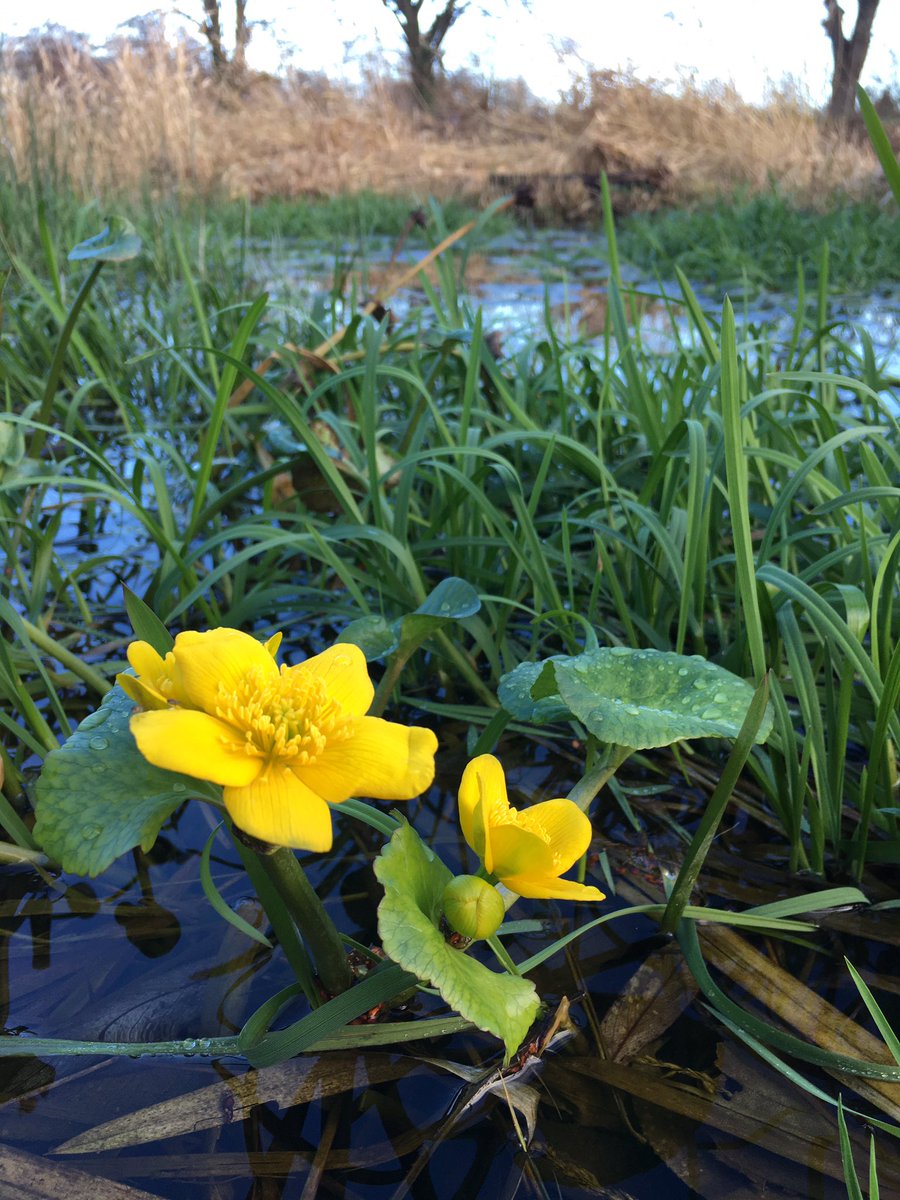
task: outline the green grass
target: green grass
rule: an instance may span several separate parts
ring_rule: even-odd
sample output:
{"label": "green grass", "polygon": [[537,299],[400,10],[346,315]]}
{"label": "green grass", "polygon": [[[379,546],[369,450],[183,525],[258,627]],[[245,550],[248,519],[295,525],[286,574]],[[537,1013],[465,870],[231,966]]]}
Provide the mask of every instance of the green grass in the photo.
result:
{"label": "green grass", "polygon": [[[0,355],[3,404],[0,516],[4,613],[17,635],[0,660],[10,780],[70,726],[122,663],[126,628],[119,580],[134,588],[171,627],[285,628],[289,643],[318,650],[361,613],[400,615],[415,608],[443,576],[461,575],[482,595],[482,610],[409,665],[403,694],[424,708],[489,722],[499,677],[522,660],[578,650],[586,622],[604,642],[702,654],[751,679],[770,669],[777,732],[748,764],[783,830],[792,865],[822,872],[836,859],[861,874],[867,862],[897,853],[895,745],[900,741],[900,607],[896,602],[900,536],[900,462],[896,394],[872,357],[832,338],[827,328],[827,279],[811,312],[803,302],[787,345],[736,328],[727,305],[720,325],[705,319],[685,278],[681,281],[692,328],[671,355],[650,354],[628,325],[615,283],[610,308],[615,341],[563,344],[549,329],[511,357],[495,359],[456,289],[459,260],[443,260],[424,309],[391,329],[354,316],[323,370],[287,351],[238,407],[228,403],[235,386],[285,341],[314,350],[333,330],[334,297],[306,317],[253,295],[225,226],[158,220],[144,231],[148,250],[136,264],[106,264],[74,327],[49,404],[48,443],[39,461],[28,456],[60,333],[88,267],[64,262],[71,229],[92,234],[96,209],[67,217],[66,238],[46,222],[12,254]],[[299,494],[284,499],[287,474]],[[446,231],[435,213],[434,239]]]}
{"label": "green grass", "polygon": [[830,253],[829,285],[837,292],[863,291],[900,281],[900,227],[893,204],[839,202],[821,211],[803,208],[774,190],[748,199],[728,198],[691,210],[678,210],[630,216],[623,223],[619,238],[621,252],[630,262],[669,278],[676,264],[696,283],[712,283],[728,289],[746,284],[752,289],[792,290],[795,285],[798,261],[809,274],[820,260],[822,244],[827,241]]}

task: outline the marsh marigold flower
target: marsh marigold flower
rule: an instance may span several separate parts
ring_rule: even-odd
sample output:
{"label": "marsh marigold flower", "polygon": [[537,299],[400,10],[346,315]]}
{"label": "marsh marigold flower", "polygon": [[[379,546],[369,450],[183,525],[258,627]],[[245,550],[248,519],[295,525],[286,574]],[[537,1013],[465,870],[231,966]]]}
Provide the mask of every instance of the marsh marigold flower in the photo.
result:
{"label": "marsh marigold flower", "polygon": [[591,836],[591,822],[573,801],[566,799],[552,799],[519,811],[510,806],[502,766],[493,755],[482,755],[469,762],[463,774],[459,791],[459,809],[461,825],[466,841],[481,859],[486,871],[512,891],[523,897],[581,900],[601,900],[605,898],[598,888],[559,878],[587,851]]}
{"label": "marsh marigold flower", "polygon": [[329,803],[339,803],[355,796],[394,800],[412,799],[432,783],[437,739],[432,731],[365,716],[374,693],[362,651],[354,645],[337,645],[293,667],[275,665],[280,634],[263,644],[238,629],[220,628],[205,632],[182,632],[163,659],[147,642],[132,642],[127,657],[137,676],[120,675],[117,682],[142,709],[133,715],[129,725],[143,756],[157,766],[222,785],[225,807],[239,829],[267,842],[318,851],[328,850],[333,842]]}

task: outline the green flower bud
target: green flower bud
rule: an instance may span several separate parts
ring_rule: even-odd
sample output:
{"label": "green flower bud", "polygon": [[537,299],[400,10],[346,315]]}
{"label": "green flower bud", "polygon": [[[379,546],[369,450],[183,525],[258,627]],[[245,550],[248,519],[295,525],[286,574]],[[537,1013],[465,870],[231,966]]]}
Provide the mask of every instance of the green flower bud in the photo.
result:
{"label": "green flower bud", "polygon": [[503,900],[496,888],[483,879],[470,875],[456,876],[447,884],[442,897],[444,915],[449,926],[457,933],[468,939],[482,939],[491,936],[500,926],[506,914]]}

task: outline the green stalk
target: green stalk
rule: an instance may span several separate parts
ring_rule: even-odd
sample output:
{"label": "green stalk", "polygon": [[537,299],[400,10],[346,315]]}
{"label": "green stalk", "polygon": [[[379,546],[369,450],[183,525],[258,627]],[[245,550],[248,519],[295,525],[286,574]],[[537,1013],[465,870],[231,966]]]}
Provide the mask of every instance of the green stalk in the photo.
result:
{"label": "green stalk", "polygon": [[632,747],[611,745],[602,761],[584,775],[569,793],[568,799],[574,802],[582,811],[587,812],[592,801],[618,769],[634,751]]}
{"label": "green stalk", "polygon": [[33,644],[68,668],[74,675],[82,680],[101,696],[105,695],[110,689],[111,685],[101,674],[86,664],[76,655],[67,649],[40,627],[22,617],[22,624]]}
{"label": "green stalk", "polygon": [[[38,423],[42,425],[49,424],[63,366],[65,355],[81,310],[104,264],[101,260],[94,265],[79,291],[65,322],[51,364],[38,418]],[[29,458],[39,458],[48,434],[45,429],[35,428],[28,453]]]}
{"label": "green stalk", "polygon": [[285,905],[301,933],[310,951],[323,987],[332,996],[342,993],[351,986],[352,978],[343,943],[337,930],[292,850],[282,846],[269,853],[254,852],[259,863]]}

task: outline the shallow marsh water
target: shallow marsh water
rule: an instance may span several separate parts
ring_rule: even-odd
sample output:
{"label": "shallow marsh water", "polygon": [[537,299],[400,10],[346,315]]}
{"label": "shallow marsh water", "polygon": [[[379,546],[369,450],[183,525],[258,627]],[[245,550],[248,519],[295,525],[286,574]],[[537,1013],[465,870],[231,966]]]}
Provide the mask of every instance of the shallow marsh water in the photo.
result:
{"label": "shallow marsh water", "polygon": [[[440,1062],[459,1064],[460,1074],[498,1065],[496,1042],[476,1032],[381,1051],[310,1055],[255,1073],[237,1058],[13,1058],[0,1060],[0,1140],[9,1170],[47,1171],[51,1190],[17,1193],[106,1199],[105,1182],[133,1190],[107,1193],[123,1200],[149,1195],[174,1200],[239,1200],[333,1196],[371,1200],[538,1197],[667,1200],[774,1195],[808,1200],[844,1197],[833,1111],[786,1082],[732,1037],[706,1012],[677,956],[650,919],[638,916],[608,923],[551,960],[535,975],[539,991],[551,1005],[571,997],[573,1028],[521,1077],[538,1104],[534,1139],[522,1150],[504,1095],[490,1094],[465,1110],[472,1087]],[[261,1002],[291,980],[285,960],[227,927],[206,904],[198,880],[200,851],[214,824],[213,814],[192,801],[173,817],[151,853],[125,857],[97,881],[61,879],[49,886],[28,872],[6,875],[0,910],[0,994],[4,1027],[15,1034],[128,1040],[231,1035]],[[678,843],[669,830],[699,795],[625,776],[630,804],[649,830],[653,848],[624,824],[610,797],[597,814],[588,874],[604,887],[600,855],[607,853],[617,891],[603,906],[606,911],[659,895],[660,873],[677,863]],[[738,812],[706,866],[707,899],[738,907],[809,888],[809,881],[789,880],[761,822]],[[875,925],[875,939],[863,943],[850,915],[844,913],[798,948],[780,944],[783,964],[842,1007],[849,997],[834,992],[843,952],[870,978],[877,976],[900,941],[896,918]],[[367,945],[375,938],[376,891],[370,865],[378,838],[347,820],[336,821],[336,858],[310,866],[342,928]],[[404,810],[420,832],[453,868],[465,859],[455,815],[455,782],[465,758],[461,729],[443,730],[440,784]],[[577,755],[564,743],[525,747],[510,738],[502,756],[522,760],[510,773],[514,800],[562,794],[577,775]],[[557,935],[597,914],[594,907],[529,902],[510,914],[540,921],[508,944],[520,960]],[[234,851],[220,833],[212,849],[213,877],[226,900],[252,920],[257,910]],[[878,1152],[883,1197],[900,1196],[900,1158],[883,1137]],[[133,1127],[92,1130],[137,1112]],[[615,1002],[631,987],[630,1003]]]}
{"label": "shallow marsh water", "polygon": [[[592,231],[524,229],[487,241],[468,257],[460,286],[461,302],[482,308],[484,332],[496,332],[506,352],[514,352],[547,330],[548,315],[559,337],[602,337],[606,318],[605,286],[610,272],[604,236]],[[272,295],[274,303],[307,310],[336,279],[344,281],[346,302],[339,315],[346,321],[352,317],[355,305],[371,297],[393,275],[414,264],[428,249],[405,244],[393,262],[391,241],[372,237],[359,245],[345,243],[332,249],[309,243],[252,244],[246,262],[251,276]],[[882,372],[900,374],[900,289],[893,285],[863,294],[832,295],[829,305],[829,334],[844,341],[852,353],[863,354],[862,334],[870,338]],[[638,315],[644,348],[666,354],[693,334],[675,281],[659,280],[624,263],[622,269],[623,282],[645,298]],[[739,323],[749,338],[765,336],[770,343],[789,342],[795,318],[797,292],[764,292],[737,284],[728,289]],[[720,319],[724,292],[691,280],[701,305],[712,322]],[[388,305],[401,320],[420,302],[421,290],[398,294]],[[807,308],[810,321],[815,318],[815,280],[808,281]]]}

